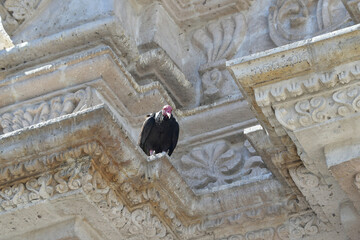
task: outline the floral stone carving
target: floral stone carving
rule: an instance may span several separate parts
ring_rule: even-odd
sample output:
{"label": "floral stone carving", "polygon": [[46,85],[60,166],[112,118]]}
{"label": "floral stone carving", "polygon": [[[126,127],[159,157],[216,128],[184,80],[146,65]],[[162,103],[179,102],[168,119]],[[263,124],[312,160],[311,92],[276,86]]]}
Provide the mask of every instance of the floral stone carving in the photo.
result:
{"label": "floral stone carving", "polygon": [[232,77],[226,69],[225,71],[225,61],[230,59],[234,56],[245,36],[247,28],[245,18],[242,14],[238,14],[221,20],[221,21],[208,24],[205,28],[198,29],[193,36],[193,44],[201,50],[206,56],[206,63],[200,67],[199,71],[202,73],[203,95],[203,102],[207,103],[222,97],[239,92]]}
{"label": "floral stone carving", "polygon": [[[21,108],[14,111],[5,113],[0,116],[0,126],[3,129],[2,132],[5,133],[11,132],[31,125],[51,119],[68,114],[79,111],[90,106],[91,96],[91,90],[88,86],[88,88],[79,90],[74,93],[69,93],[62,96],[58,96],[46,101]],[[1,133],[1,128],[0,129],[0,135]]]}
{"label": "floral stone carving", "polygon": [[270,6],[268,19],[269,25],[270,37],[277,46],[285,45],[289,43],[318,35],[338,29],[345,26],[351,21],[350,15],[349,15],[341,1],[335,0],[277,0],[276,5],[271,7]]}
{"label": "floral stone carving", "polygon": [[232,148],[230,144],[225,141],[221,141],[209,144],[193,149],[189,154],[185,155],[181,158],[180,165],[181,172],[187,180],[190,186],[195,189],[210,189],[214,187],[233,183],[239,181],[249,181],[266,176],[270,176],[271,174],[261,159],[252,148],[249,142],[246,140],[245,145],[239,149]]}
{"label": "floral stone carving", "polygon": [[326,232],[331,230],[331,226],[328,222],[324,222],[317,217],[314,213],[311,213],[303,215],[296,217],[290,218],[289,221],[289,231],[290,239],[303,239],[304,237],[313,236],[321,232]]}

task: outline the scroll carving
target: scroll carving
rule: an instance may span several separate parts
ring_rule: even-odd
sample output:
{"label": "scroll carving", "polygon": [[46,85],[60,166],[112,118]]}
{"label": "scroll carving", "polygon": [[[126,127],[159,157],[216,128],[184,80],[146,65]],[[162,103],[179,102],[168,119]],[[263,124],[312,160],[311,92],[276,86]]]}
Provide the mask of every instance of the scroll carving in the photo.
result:
{"label": "scroll carving", "polygon": [[[0,190],[0,210],[7,210],[18,207],[23,205],[41,200],[48,199],[55,194],[59,194],[67,192],[81,187],[83,181],[82,177],[84,172],[89,168],[89,164],[80,163],[77,168],[69,167],[63,170],[58,171],[54,174],[46,174],[42,176],[35,178],[31,179],[24,183],[18,183]],[[77,184],[75,188],[74,187],[60,188],[58,183],[64,183],[69,186],[73,186],[73,182],[76,177]]]}
{"label": "scroll carving", "polygon": [[269,25],[270,37],[277,46],[285,45],[289,43],[318,35],[338,29],[347,25],[351,20],[350,16],[341,1],[331,0],[319,0],[315,1],[309,0],[277,0],[276,5],[271,7],[270,6],[268,19]]}
{"label": "scroll carving", "polygon": [[333,92],[324,94],[322,97],[313,97],[313,98],[300,101],[285,107],[277,107],[275,110],[275,114],[278,121],[285,127],[291,130],[327,121],[334,118],[339,118],[349,116],[347,115],[358,113],[360,109],[360,84],[356,84]]}
{"label": "scroll carving", "polygon": [[0,125],[3,129],[3,133],[11,132],[41,122],[61,116],[75,112],[79,111],[90,106],[91,94],[91,90],[88,86],[88,88],[79,90],[74,93],[69,93],[63,96],[54,97],[50,100],[39,103],[21,108],[14,111],[5,113],[0,116]]}
{"label": "scroll carving", "polygon": [[90,173],[86,175],[86,182],[83,188],[86,193],[89,197],[108,219],[111,219],[112,223],[116,226],[123,235],[128,237],[135,236],[142,237],[145,239],[162,239],[166,240],[170,239],[174,239],[165,226],[160,221],[157,216],[153,216],[150,207],[146,206],[137,209],[132,212],[121,202],[118,199],[114,190],[108,187],[106,181],[102,178],[101,174],[91,167]]}
{"label": "scroll carving", "polygon": [[[67,158],[77,159],[88,154],[100,155],[103,149],[100,145],[95,142],[90,142],[90,143],[59,153],[48,156],[42,157],[19,163],[15,165],[7,166],[0,169],[0,184],[7,182],[13,181],[31,174],[38,174],[46,170],[50,167],[55,167],[59,166],[65,162]],[[68,188],[77,188],[78,183],[73,176],[71,184],[70,186],[64,183],[60,174],[64,175],[65,173],[57,172],[59,173],[54,174],[54,179],[60,184],[56,186],[56,190],[61,193],[68,191]],[[76,173],[72,171],[72,175],[76,176]],[[30,181],[29,186],[33,186]]]}
{"label": "scroll carving", "polygon": [[274,102],[279,102],[310,93],[321,91],[327,88],[332,88],[337,85],[345,85],[350,83],[360,77],[360,62],[353,62],[348,64],[344,64],[339,70],[333,70],[329,72],[320,73],[316,73],[306,77],[302,79],[292,79],[287,81],[288,83],[269,87],[268,86],[264,87],[256,88],[255,93],[256,100],[259,106],[267,106]]}
{"label": "scroll carving", "polygon": [[320,178],[310,172],[303,166],[299,166],[299,167],[290,170],[290,173],[295,183],[300,187],[306,189],[312,189],[318,187],[320,183]]}
{"label": "scroll carving", "polygon": [[289,233],[290,239],[303,239],[304,237],[313,236],[321,232],[325,232],[330,231],[331,227],[330,224],[321,220],[313,213],[309,213],[309,214],[302,215],[297,217],[290,218],[289,221]]}
{"label": "scroll carving", "polygon": [[[95,168],[89,160],[91,156],[96,157],[100,163],[105,165],[105,169],[111,168],[111,163],[105,159],[101,147],[97,144],[90,143],[80,147],[76,150],[71,150],[58,154],[64,159],[72,159],[72,161],[66,161],[69,165],[61,169],[54,170],[49,173],[33,178],[24,182],[20,182],[11,186],[0,188],[0,212],[15,208],[20,207],[26,204],[33,203],[53,197],[56,195],[65,193],[82,188],[89,198],[112,222],[119,229],[121,233],[128,237],[141,236],[145,239],[173,239],[173,237],[168,231],[166,227],[157,216],[154,216],[150,207],[146,205],[131,211],[118,199],[114,190],[109,185],[109,184]],[[116,169],[116,175],[120,169]]]}
{"label": "scroll carving", "polygon": [[331,230],[331,226],[329,224],[322,221],[315,214],[310,212],[300,215],[294,217],[290,217],[286,223],[279,226],[275,228],[270,228],[249,232],[244,235],[234,235],[227,238],[220,239],[222,240],[268,240],[279,239],[283,240],[298,239],[302,239],[306,237],[310,237],[323,232],[327,232]]}

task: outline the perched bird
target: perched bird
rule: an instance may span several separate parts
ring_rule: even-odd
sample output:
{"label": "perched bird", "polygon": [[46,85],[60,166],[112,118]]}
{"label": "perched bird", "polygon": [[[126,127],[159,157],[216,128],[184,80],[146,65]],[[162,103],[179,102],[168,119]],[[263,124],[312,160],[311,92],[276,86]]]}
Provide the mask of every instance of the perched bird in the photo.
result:
{"label": "perched bird", "polygon": [[144,122],[142,127],[139,141],[139,145],[148,156],[163,152],[167,152],[168,155],[171,156],[177,144],[179,133],[179,125],[175,119],[172,114],[172,107],[166,104],[162,109],[162,110],[156,113],[152,113]]}

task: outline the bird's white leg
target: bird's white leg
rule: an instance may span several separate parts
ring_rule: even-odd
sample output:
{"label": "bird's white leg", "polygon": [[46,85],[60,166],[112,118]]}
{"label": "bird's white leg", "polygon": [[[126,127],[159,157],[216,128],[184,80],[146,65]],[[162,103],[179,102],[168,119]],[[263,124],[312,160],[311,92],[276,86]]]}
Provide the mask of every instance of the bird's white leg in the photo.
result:
{"label": "bird's white leg", "polygon": [[150,156],[156,155],[155,154],[155,150],[150,150]]}

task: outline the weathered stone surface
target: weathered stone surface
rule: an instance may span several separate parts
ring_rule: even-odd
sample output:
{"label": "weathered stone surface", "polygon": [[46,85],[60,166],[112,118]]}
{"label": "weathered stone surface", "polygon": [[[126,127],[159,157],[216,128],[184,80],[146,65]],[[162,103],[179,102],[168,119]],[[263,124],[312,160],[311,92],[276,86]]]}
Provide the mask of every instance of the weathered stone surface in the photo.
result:
{"label": "weathered stone surface", "polygon": [[[359,218],[359,179],[357,142],[358,121],[359,26],[350,26],[358,22],[357,1],[317,0],[313,1],[197,0],[106,0],[102,1],[0,0],[0,15],[3,26],[0,56],[0,224],[2,228],[0,239],[205,239],[277,240],[292,239],[325,240],[357,239]],[[147,114],[157,111],[165,104],[173,105],[173,113],[180,124],[180,136],[177,148],[170,159],[164,152],[148,158],[137,145],[140,128]]]}
{"label": "weathered stone surface", "polygon": [[[304,196],[306,200],[319,217],[325,221],[329,221],[337,231],[343,231],[352,239],[357,239],[354,227],[358,220],[349,221],[349,228],[341,224],[341,212],[347,212],[340,209],[340,205],[352,200],[354,205],[358,206],[357,193],[354,183],[357,168],[351,167],[351,162],[356,161],[357,155],[356,144],[358,140],[355,134],[358,130],[357,102],[358,92],[357,73],[358,55],[356,51],[358,44],[353,40],[359,37],[358,26],[354,26],[346,29],[282,47],[262,54],[258,54],[229,62],[229,67],[238,79],[241,86],[246,92],[249,100],[269,131],[273,141],[283,142],[282,138],[289,136],[296,148],[301,161],[299,164],[296,157],[282,166],[276,161],[275,165],[289,169],[291,178]],[[354,216],[358,214],[355,209]]]}

